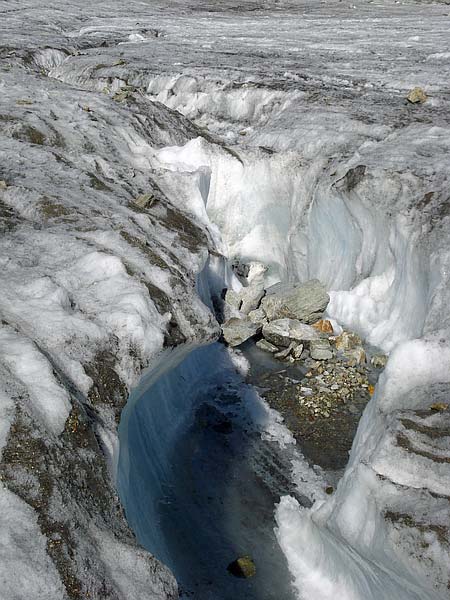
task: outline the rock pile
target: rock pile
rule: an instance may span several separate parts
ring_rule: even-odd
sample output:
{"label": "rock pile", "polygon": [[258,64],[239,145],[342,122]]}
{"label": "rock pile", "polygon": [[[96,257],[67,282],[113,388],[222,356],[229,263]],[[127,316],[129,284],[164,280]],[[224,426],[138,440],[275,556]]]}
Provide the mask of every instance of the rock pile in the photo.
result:
{"label": "rock pile", "polygon": [[263,275],[265,268],[259,263],[252,263],[248,273],[248,284],[239,291],[227,290],[225,297],[225,315],[229,317],[222,326],[223,337],[230,346],[238,346],[253,337],[258,336],[257,346],[281,359],[296,360],[300,359],[308,347],[318,359],[326,359],[332,356],[326,336],[333,331],[330,321],[321,320],[329,301],[329,297],[323,285],[317,279],[302,283],[277,284],[266,289],[263,286]]}

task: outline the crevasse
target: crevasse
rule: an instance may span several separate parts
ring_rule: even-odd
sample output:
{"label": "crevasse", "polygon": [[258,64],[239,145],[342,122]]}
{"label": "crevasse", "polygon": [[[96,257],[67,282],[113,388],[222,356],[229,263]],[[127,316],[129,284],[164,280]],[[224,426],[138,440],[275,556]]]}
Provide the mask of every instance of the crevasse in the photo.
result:
{"label": "crevasse", "polygon": [[[450,353],[445,343],[446,331],[439,332],[438,308],[442,305],[447,274],[448,253],[434,232],[424,229],[420,211],[413,206],[424,192],[421,179],[387,169],[371,168],[369,156],[328,168],[325,160],[303,165],[295,151],[271,156],[257,150],[249,151],[237,158],[199,138],[181,147],[166,148],[157,153],[162,165],[179,177],[210,171],[208,194],[203,196],[210,221],[219,228],[226,257],[259,260],[269,265],[267,282],[318,277],[331,289],[329,316],[364,336],[368,342],[391,353],[388,365],[362,418],[345,473],[334,496],[325,502],[319,501],[310,509],[301,507],[293,497],[285,496],[276,510],[278,540],[287,558],[299,597],[306,600],[342,598],[360,600],[442,598],[448,561],[442,547],[433,539],[428,548],[419,549],[420,537],[399,533],[384,518],[386,513],[400,506],[406,511],[419,504],[425,517],[437,507],[425,504],[429,495],[446,493],[450,474],[446,464],[434,463],[404,449],[396,443],[400,411],[413,411],[428,406],[431,398],[438,399],[449,380]],[[154,370],[145,408],[154,433],[146,432],[147,417],[140,423],[142,452],[163,458],[151,470],[148,482],[132,476],[127,460],[126,428],[132,417],[132,403],[128,406],[121,426],[122,456],[119,476],[121,493],[131,524],[148,539],[148,546],[165,548],[150,511],[146,517],[133,508],[135,499],[145,492],[151,500],[162,471],[171,467],[163,461],[187,407],[181,400],[180,387],[194,385],[205,376],[217,378],[224,365],[207,361],[190,371],[198,356],[195,352],[171,373],[171,359],[165,362],[163,378]],[[424,386],[430,390],[431,397],[423,393]],[[189,383],[181,385],[180,376]]]}

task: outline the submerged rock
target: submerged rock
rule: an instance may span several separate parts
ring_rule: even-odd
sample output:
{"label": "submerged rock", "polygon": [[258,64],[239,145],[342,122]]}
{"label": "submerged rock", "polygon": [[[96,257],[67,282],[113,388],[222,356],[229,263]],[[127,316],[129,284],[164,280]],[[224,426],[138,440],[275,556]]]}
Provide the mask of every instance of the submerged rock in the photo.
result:
{"label": "submerged rock", "polygon": [[272,321],[263,326],[262,331],[264,338],[275,345],[286,347],[290,345],[292,341],[300,342],[313,340],[319,338],[318,332],[310,326],[293,319],[286,318]]}
{"label": "submerged rock", "polygon": [[256,568],[255,564],[250,556],[246,555],[247,556],[240,557],[228,565],[227,570],[232,574],[237,577],[248,578],[253,577],[256,573]]}
{"label": "submerged rock", "polygon": [[305,283],[285,284],[277,284],[271,287],[266,290],[266,297],[262,299],[261,306],[265,310],[269,320],[273,320],[281,318],[289,318],[296,319],[304,323],[311,324],[317,322],[321,317],[329,302],[329,297],[325,288],[319,280],[315,279]]}
{"label": "submerged rock", "polygon": [[248,319],[232,318],[222,325],[222,330],[224,338],[229,345],[233,347],[238,346],[255,335],[260,332],[262,327],[261,324],[254,323]]}

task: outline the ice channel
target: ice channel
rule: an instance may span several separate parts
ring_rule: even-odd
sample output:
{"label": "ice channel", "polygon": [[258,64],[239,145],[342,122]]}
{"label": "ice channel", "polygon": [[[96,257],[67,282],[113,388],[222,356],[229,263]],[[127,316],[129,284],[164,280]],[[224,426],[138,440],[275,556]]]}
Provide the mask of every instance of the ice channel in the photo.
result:
{"label": "ice channel", "polygon": [[[245,415],[240,379],[233,360],[218,344],[202,349],[182,348],[163,356],[132,396],[122,418],[119,487],[129,520],[140,541],[173,569],[181,584],[197,598],[292,598],[286,565],[272,537],[271,504],[284,494],[276,512],[278,541],[287,558],[297,597],[307,600],[369,600],[442,598],[439,586],[444,578],[446,559],[438,545],[433,546],[428,572],[414,552],[420,540],[410,539],[399,544],[383,520],[381,514],[396,503],[413,504],[416,491],[425,485],[440,494],[447,484],[445,469],[435,478],[421,459],[409,458],[393,443],[398,410],[419,409],[428,401],[418,388],[438,385],[432,398],[440,396],[439,386],[449,382],[449,352],[435,319],[445,294],[445,276],[448,257],[433,235],[423,236],[419,212],[411,208],[411,198],[421,193],[419,181],[390,172],[349,164],[330,174],[322,162],[303,167],[295,154],[269,157],[256,152],[240,160],[197,138],[184,146],[160,150],[159,159],[176,177],[210,173],[202,194],[210,220],[221,229],[226,256],[266,262],[269,266],[268,281],[318,277],[331,289],[330,316],[392,355],[361,421],[346,472],[332,498],[324,502],[319,493],[311,509],[294,496],[300,487],[286,477],[289,451],[263,445],[260,434],[275,418],[261,403],[258,408],[265,416],[255,429],[254,414]],[[234,582],[226,572],[226,564],[242,551],[260,557],[266,573],[252,583]],[[255,476],[255,466],[262,479],[255,478],[242,496],[242,473]],[[267,519],[263,530],[258,530],[257,513]],[[222,442],[210,435],[211,428],[219,430]],[[246,493],[255,505],[245,507]],[[207,479],[214,491],[201,488]],[[278,475],[265,470],[268,461]],[[224,461],[223,452],[233,455]],[[400,486],[409,488],[402,496]]]}

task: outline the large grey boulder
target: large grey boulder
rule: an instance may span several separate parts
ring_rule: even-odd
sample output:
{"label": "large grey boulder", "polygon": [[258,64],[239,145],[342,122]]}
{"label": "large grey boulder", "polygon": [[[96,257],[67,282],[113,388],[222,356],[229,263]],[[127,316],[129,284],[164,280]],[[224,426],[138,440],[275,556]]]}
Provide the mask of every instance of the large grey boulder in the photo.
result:
{"label": "large grey boulder", "polygon": [[262,333],[265,339],[277,346],[288,347],[291,343],[293,341],[301,343],[307,341],[314,340],[319,338],[319,333],[312,327],[297,320],[285,318],[286,319],[278,319],[265,324],[262,329]]}
{"label": "large grey boulder", "polygon": [[311,324],[317,322],[322,316],[329,302],[329,297],[323,284],[319,280],[315,279],[304,283],[276,284],[266,290],[266,295],[261,302],[261,306],[265,311],[269,320],[284,318],[296,319],[304,323]]}
{"label": "large grey boulder", "polygon": [[262,325],[251,321],[247,319],[232,318],[222,325],[222,330],[224,338],[229,345],[233,347],[238,346],[261,331]]}

